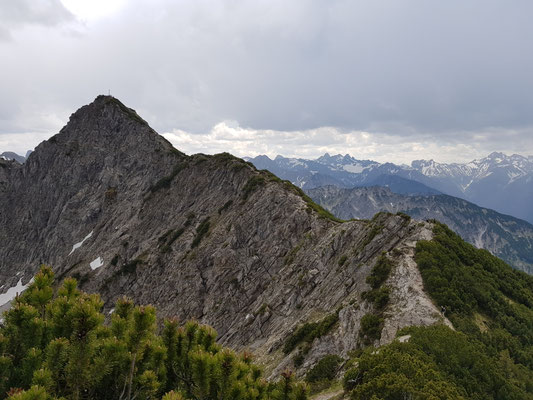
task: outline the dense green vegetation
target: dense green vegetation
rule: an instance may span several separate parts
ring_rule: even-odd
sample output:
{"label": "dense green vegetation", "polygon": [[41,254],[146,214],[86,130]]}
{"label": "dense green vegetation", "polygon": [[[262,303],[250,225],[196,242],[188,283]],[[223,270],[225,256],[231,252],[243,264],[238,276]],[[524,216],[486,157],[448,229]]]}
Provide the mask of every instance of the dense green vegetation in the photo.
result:
{"label": "dense green vegetation", "polygon": [[[448,377],[442,374],[431,358],[410,342],[406,343],[395,342],[387,346],[381,346],[378,352],[373,347],[367,348],[357,360],[356,367],[348,370],[344,378],[344,385],[345,391],[350,392],[351,399],[443,399],[461,399],[461,393],[456,386],[449,382]],[[421,334],[430,332],[421,328]]]}
{"label": "dense green vegetation", "polygon": [[371,286],[371,290],[362,293],[362,299],[368,301],[373,304],[375,312],[364,315],[361,320],[361,328],[360,332],[363,343],[368,345],[376,340],[380,339],[384,321],[383,315],[383,310],[389,302],[390,292],[390,288],[382,285],[388,278],[393,268],[393,262],[383,253],[375,263],[365,281]]}
{"label": "dense green vegetation", "polygon": [[153,193],[158,191],[162,189],[169,188],[171,184],[174,179],[179,173],[180,172],[187,167],[187,163],[185,162],[181,162],[173,168],[172,172],[167,176],[164,177],[158,180],[154,185],[149,188],[150,192]]}
{"label": "dense green vegetation", "polygon": [[228,200],[223,206],[218,209],[218,213],[219,215],[226,210],[233,204],[233,200]]}
{"label": "dense green vegetation", "polygon": [[365,350],[361,356],[356,359],[356,366],[348,370],[344,378],[344,389],[350,393],[352,399],[369,399],[373,396],[382,399],[401,399],[405,398],[422,399],[532,399],[533,382],[530,369],[514,365],[504,352],[498,357],[491,357],[484,345],[462,333],[454,331],[443,325],[438,326],[410,328],[401,333],[412,335],[406,343],[396,341],[389,345],[380,347],[378,351],[372,347]]}
{"label": "dense green vegetation", "polygon": [[123,264],[120,269],[119,273],[127,274],[131,274],[136,272],[137,266],[143,263],[144,261],[140,258],[136,258],[132,260]]}
{"label": "dense green vegetation", "polygon": [[400,211],[396,213],[397,216],[401,216],[405,221],[409,221],[411,220],[411,216],[407,214],[404,212],[402,212]]}
{"label": "dense green vegetation", "polygon": [[[355,366],[347,371],[344,380],[345,389],[353,399],[491,399],[533,399],[533,277],[512,269],[503,262],[486,251],[476,249],[440,223],[435,223],[434,240],[418,242],[416,250],[416,259],[423,278],[426,290],[438,305],[445,307],[445,314],[453,324],[457,332],[443,325],[403,329],[398,335],[409,335],[404,343],[396,342],[376,349],[369,348],[350,362]],[[376,325],[376,321],[366,321],[367,330]]]}
{"label": "dense green vegetation", "polygon": [[298,348],[297,352],[293,357],[293,363],[296,368],[300,367],[303,363],[312,346],[313,341],[316,339],[326,335],[334,328],[338,321],[338,312],[331,314],[316,322],[309,322],[302,325],[287,337],[283,349],[283,353],[287,354],[291,353],[294,349]]}
{"label": "dense green vegetation", "polygon": [[348,258],[348,256],[346,255],[342,255],[339,260],[338,263],[339,266],[343,266],[347,260]]}
{"label": "dense green vegetation", "polygon": [[211,328],[192,321],[180,326],[176,320],[166,320],[157,334],[156,311],[152,306],[138,307],[125,298],[118,301],[108,323],[101,312],[103,304],[98,295],[78,291],[75,279],[67,278],[55,293],[53,287],[53,273],[49,267],[43,267],[27,290],[15,299],[11,309],[4,314],[4,321],[0,327],[0,398],[13,400],[96,399],[119,399],[212,400],[247,399],[298,400],[307,398],[305,385],[298,383],[290,372],[284,372],[278,382],[267,382],[262,378],[260,369],[252,363],[250,354],[237,354],[216,344],[216,332]]}
{"label": "dense green vegetation", "polygon": [[198,246],[203,238],[208,232],[210,227],[210,217],[206,217],[198,226],[196,229],[196,234],[191,244],[191,248],[194,248]]}
{"label": "dense green vegetation", "polygon": [[361,319],[361,326],[360,330],[362,336],[366,338],[365,343],[369,344],[374,341],[380,339],[383,326],[384,320],[380,315],[370,313],[365,315]]}
{"label": "dense green vegetation", "polygon": [[291,352],[301,343],[306,343],[310,344],[314,339],[319,338],[329,333],[338,321],[338,312],[327,316],[318,322],[306,323],[300,327],[287,338],[283,349],[283,353],[288,354]]}
{"label": "dense green vegetation", "polygon": [[329,354],[320,359],[316,365],[306,374],[306,381],[311,383],[323,381],[330,381],[335,378],[342,360],[342,358],[336,355]]}
{"label": "dense green vegetation", "polygon": [[362,298],[368,301],[373,304],[376,310],[381,310],[388,304],[390,295],[390,287],[384,286],[367,292],[362,293]]}
{"label": "dense green vegetation", "polygon": [[309,384],[310,392],[314,394],[330,387],[334,384],[337,374],[341,368],[343,361],[343,359],[337,355],[333,354],[328,354],[320,359],[308,372],[305,377],[305,381]]}
{"label": "dense green vegetation", "polygon": [[446,315],[457,329],[484,343],[490,353],[494,355],[507,350],[514,361],[533,370],[533,277],[513,269],[487,251],[477,249],[464,241],[444,225],[435,223],[434,240],[418,242],[416,253],[416,259],[423,278],[426,289],[439,306],[444,306],[447,311]]}
{"label": "dense green vegetation", "polygon": [[253,175],[246,183],[243,188],[243,192],[242,196],[244,201],[246,201],[251,194],[257,189],[261,186],[265,184],[266,182],[265,178],[261,175]]}
{"label": "dense green vegetation", "polygon": [[173,230],[169,230],[162,236],[158,239],[159,245],[160,245],[160,249],[162,253],[166,253],[170,251],[171,250],[171,246],[185,231],[185,227],[181,227],[181,228]]}
{"label": "dense green vegetation", "polygon": [[379,288],[386,280],[388,278],[393,266],[392,261],[383,253],[378,259],[372,269],[368,277],[366,278],[366,282],[374,289]]}

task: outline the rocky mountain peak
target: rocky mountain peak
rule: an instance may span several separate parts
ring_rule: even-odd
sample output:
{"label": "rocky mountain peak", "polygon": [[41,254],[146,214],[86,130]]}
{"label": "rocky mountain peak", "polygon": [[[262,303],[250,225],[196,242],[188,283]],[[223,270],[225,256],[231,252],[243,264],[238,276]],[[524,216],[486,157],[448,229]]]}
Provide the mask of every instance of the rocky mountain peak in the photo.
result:
{"label": "rocky mountain peak", "polygon": [[155,133],[141,117],[132,109],[127,107],[119,100],[111,96],[99,95],[93,102],[82,107],[72,114],[66,126],[62,129],[60,133],[66,133],[70,136],[75,136],[89,140],[96,140],[100,137],[130,135],[151,133]]}
{"label": "rocky mountain peak", "polygon": [[72,114],[67,124],[60,132],[38,146],[24,165],[25,174],[41,175],[43,180],[51,175],[49,171],[55,171],[57,175],[70,179],[89,179],[116,186],[120,180],[130,176],[140,169],[155,170],[154,161],[159,160],[157,164],[168,165],[174,163],[175,156],[182,158],[183,154],[178,151],[165,139],[154,131],[134,110],[127,107],[114,97],[100,95],[91,103],[82,107]]}
{"label": "rocky mountain peak", "polygon": [[[260,155],[256,157],[258,160],[267,161],[267,162],[272,160],[266,155]],[[247,159],[245,158],[244,158],[245,160]]]}
{"label": "rocky mountain peak", "polygon": [[9,151],[7,151],[0,154],[0,159],[9,160],[14,160],[21,164],[25,162],[26,158],[26,157],[18,155],[17,153]]}
{"label": "rocky mountain peak", "polygon": [[338,165],[346,165],[355,163],[359,162],[358,160],[348,154],[342,155],[343,154],[330,155],[329,153],[325,153],[325,154],[317,158],[315,161],[319,163],[331,166]]}
{"label": "rocky mountain peak", "polygon": [[98,95],[93,102],[90,103],[81,107],[71,115],[70,120],[82,118],[88,116],[99,116],[108,117],[111,115],[105,113],[113,113],[113,111],[118,111],[126,115],[132,116],[135,114],[139,120],[143,120],[139,117],[136,111],[126,106],[118,99],[109,95]]}
{"label": "rocky mountain peak", "polygon": [[422,159],[418,159],[420,160],[413,160],[411,163],[411,167],[417,169],[427,166],[433,166],[436,164],[438,164],[432,159],[428,160]]}
{"label": "rocky mountain peak", "polygon": [[380,342],[391,342],[397,330],[407,325],[426,325],[438,322],[439,312],[423,291],[420,275],[413,260],[415,242],[432,237],[432,224],[412,221],[401,216],[383,214],[370,221],[341,222],[314,203],[296,187],[229,154],[185,156],[157,134],[134,112],[112,97],[100,95],[95,101],[75,112],[61,132],[39,146],[26,163],[6,170],[0,204],[0,285],[14,289],[27,284],[41,263],[51,264],[58,278],[76,277],[84,290],[101,293],[108,313],[117,296],[128,295],[141,304],[155,304],[163,316],[176,316],[183,320],[193,318],[212,325],[219,333],[220,341],[236,348],[250,348],[269,368],[287,368],[293,357],[282,350],[284,341],[302,324],[328,320],[336,321],[325,339],[316,342],[305,357],[304,367],[309,367],[325,354],[346,354],[358,346],[362,319],[374,306],[360,296],[368,288],[367,277],[378,260],[385,257],[398,266],[390,278],[391,306],[401,304],[401,309],[384,319]]}
{"label": "rocky mountain peak", "polygon": [[504,153],[500,152],[493,152],[487,156],[487,159],[496,161],[506,159],[507,157]]}

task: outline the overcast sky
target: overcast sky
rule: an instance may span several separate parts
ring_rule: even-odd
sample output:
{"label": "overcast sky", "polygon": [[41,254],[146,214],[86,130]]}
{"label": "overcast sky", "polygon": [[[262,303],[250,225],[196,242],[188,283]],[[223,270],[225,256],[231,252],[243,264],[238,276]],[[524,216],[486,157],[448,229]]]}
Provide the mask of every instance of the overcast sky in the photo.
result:
{"label": "overcast sky", "polygon": [[264,154],[313,158],[325,153],[349,153],[357,158],[402,162],[423,158],[446,162],[466,161],[499,151],[533,156],[533,0],[388,0],[314,1],[238,0],[0,0],[0,151],[12,150],[22,153],[59,131],[76,109],[109,90],[186,153],[228,151],[240,156]]}

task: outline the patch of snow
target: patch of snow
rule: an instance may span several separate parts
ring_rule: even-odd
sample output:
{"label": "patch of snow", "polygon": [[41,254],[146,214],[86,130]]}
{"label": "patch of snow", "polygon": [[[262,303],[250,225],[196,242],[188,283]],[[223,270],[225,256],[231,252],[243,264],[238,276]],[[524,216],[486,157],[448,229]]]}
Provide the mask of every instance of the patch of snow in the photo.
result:
{"label": "patch of snow", "polygon": [[349,165],[344,165],[343,168],[346,171],[352,173],[361,173],[365,168],[360,164],[353,164]]}
{"label": "patch of snow", "polygon": [[25,285],[22,284],[22,279],[19,279],[19,280],[16,286],[9,288],[5,293],[1,294],[0,295],[0,306],[2,306],[12,301],[17,295],[21,293],[28,288],[29,285],[33,282],[33,278]]}
{"label": "patch of snow", "polygon": [[90,263],[90,266],[92,270],[95,270],[103,266],[103,261],[100,256]]}
{"label": "patch of snow", "polygon": [[115,310],[113,307],[108,313],[108,314],[112,314]]}
{"label": "patch of snow", "polygon": [[465,192],[468,187],[474,182],[473,178],[467,185],[461,185],[462,191]]}
{"label": "patch of snow", "polygon": [[403,343],[408,342],[411,337],[412,336],[408,334],[408,335],[401,336],[396,339],[401,343]]}
{"label": "patch of snow", "polygon": [[517,172],[509,171],[507,175],[508,175],[509,179],[510,177],[509,183],[511,183],[517,179],[518,178],[522,176],[523,176],[523,174],[519,172]]}
{"label": "patch of snow", "polygon": [[293,166],[305,165],[304,164],[304,163],[297,159],[290,159],[288,163],[292,165]]}
{"label": "patch of snow", "polygon": [[93,232],[92,230],[82,241],[77,243],[73,245],[71,252],[68,254],[70,255],[77,249],[82,246],[84,242],[92,236]]}
{"label": "patch of snow", "polygon": [[421,171],[423,175],[429,176],[433,175],[434,169],[432,166],[423,166]]}

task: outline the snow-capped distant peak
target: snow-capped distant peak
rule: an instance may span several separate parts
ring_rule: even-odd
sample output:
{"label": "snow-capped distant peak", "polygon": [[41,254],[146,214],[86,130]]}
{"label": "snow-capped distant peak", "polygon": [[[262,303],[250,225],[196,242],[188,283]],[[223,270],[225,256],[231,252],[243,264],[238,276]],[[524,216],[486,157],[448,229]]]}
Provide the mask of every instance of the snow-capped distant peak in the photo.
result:
{"label": "snow-capped distant peak", "polygon": [[290,159],[289,161],[289,165],[290,164],[294,166],[303,165],[305,164],[301,161],[297,159]]}
{"label": "snow-capped distant peak", "polygon": [[490,154],[485,158],[492,160],[496,162],[500,162],[506,159],[507,157],[504,153],[498,152],[494,152]]}
{"label": "snow-capped distant peak", "polygon": [[486,157],[481,159],[477,159],[465,164],[451,163],[453,164],[443,164],[437,163],[432,160],[417,160],[412,162],[412,167],[428,177],[436,177],[457,179],[462,180],[461,186],[463,190],[467,187],[474,181],[488,177],[497,170],[504,170],[511,182],[525,175],[533,172],[533,157],[528,158],[515,154],[508,156],[500,152],[493,152]]}
{"label": "snow-capped distant peak", "polygon": [[339,154],[331,156],[329,153],[325,153],[324,155],[316,159],[315,161],[324,164],[339,164],[343,165],[348,164],[352,164],[357,162],[357,160],[348,154],[343,155]]}

